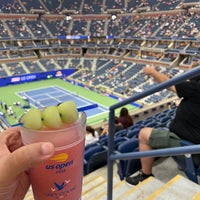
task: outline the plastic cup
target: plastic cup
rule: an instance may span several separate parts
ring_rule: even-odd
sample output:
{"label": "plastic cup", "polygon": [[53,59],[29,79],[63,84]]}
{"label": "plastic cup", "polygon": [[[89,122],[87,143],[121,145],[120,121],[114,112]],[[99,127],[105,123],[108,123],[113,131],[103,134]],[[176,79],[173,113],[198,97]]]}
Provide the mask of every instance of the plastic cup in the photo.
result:
{"label": "plastic cup", "polygon": [[86,123],[86,115],[84,112],[79,114],[79,119],[74,123],[58,130],[32,130],[22,127],[21,128],[21,132],[23,143],[26,145],[31,143],[40,142],[52,142],[55,147],[55,153],[53,157],[49,160],[41,164],[29,169],[29,174],[33,192],[34,199],[37,200],[80,200],[82,191],[83,164],[84,152],[84,147]]}

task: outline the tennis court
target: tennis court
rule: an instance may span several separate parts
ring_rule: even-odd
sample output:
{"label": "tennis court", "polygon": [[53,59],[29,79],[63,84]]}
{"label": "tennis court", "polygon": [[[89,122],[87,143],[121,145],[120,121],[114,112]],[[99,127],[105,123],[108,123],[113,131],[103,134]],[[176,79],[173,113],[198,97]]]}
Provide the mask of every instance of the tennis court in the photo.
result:
{"label": "tennis court", "polygon": [[[62,102],[69,101],[74,101],[77,107],[78,108],[94,104],[96,104],[96,102],[94,102],[88,99],[78,96],[78,93],[74,93],[55,85],[54,86],[44,87],[31,90],[27,90],[18,92],[17,93],[20,97],[28,100],[31,105],[37,108],[42,108],[53,105],[56,105]],[[108,112],[107,108],[101,105],[98,105],[98,107],[92,110],[86,110],[87,117],[93,117],[99,114],[100,114]]]}
{"label": "tennis court", "polygon": [[[31,107],[42,108],[51,105],[56,105],[61,102],[70,100],[74,101],[78,108],[84,106],[96,104],[99,106],[95,108],[86,111],[87,116],[87,124],[94,125],[102,123],[106,120],[108,120],[108,114],[109,110],[108,110],[110,106],[118,102],[117,100],[101,94],[90,90],[86,88],[81,87],[59,79],[49,79],[47,80],[35,81],[23,84],[9,85],[5,87],[0,87],[0,93],[2,94],[0,100],[7,103],[7,105],[12,106],[16,114],[16,119],[8,116],[6,118],[11,125],[18,123],[18,120],[24,112],[23,106],[27,103],[24,99],[28,99]],[[131,105],[127,105],[130,111],[130,112],[139,108]],[[14,102],[20,102],[22,106],[18,107],[13,105]],[[116,110],[116,114],[118,114],[120,110]]]}

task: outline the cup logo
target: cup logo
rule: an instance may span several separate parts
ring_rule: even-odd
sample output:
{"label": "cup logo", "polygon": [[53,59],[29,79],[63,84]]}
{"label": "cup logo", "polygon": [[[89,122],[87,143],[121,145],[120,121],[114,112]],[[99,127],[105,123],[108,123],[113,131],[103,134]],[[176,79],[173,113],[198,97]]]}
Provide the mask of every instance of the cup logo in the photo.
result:
{"label": "cup logo", "polygon": [[57,155],[56,155],[49,160],[51,160],[59,162],[65,162],[68,158],[69,157],[67,153],[62,153]]}
{"label": "cup logo", "polygon": [[54,170],[55,168],[56,172],[57,173],[62,173],[66,171],[66,168],[71,166],[72,164],[73,166],[73,159],[71,160],[69,159],[69,155],[66,153],[61,153],[59,154],[58,154],[51,158],[50,160],[54,162],[54,164],[50,165],[46,165],[46,169],[49,170]]}

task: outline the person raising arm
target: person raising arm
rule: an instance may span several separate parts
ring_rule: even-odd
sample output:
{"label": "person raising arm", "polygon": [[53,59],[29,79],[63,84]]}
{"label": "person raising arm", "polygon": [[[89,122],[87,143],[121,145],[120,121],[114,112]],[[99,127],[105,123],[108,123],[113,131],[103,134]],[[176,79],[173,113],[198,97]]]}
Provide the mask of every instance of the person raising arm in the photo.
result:
{"label": "person raising arm", "polygon": [[[143,68],[143,72],[147,75],[148,75],[154,78],[154,80],[158,82],[159,83],[165,82],[165,81],[169,80],[169,77],[166,75],[156,70],[154,66],[152,65],[148,66],[147,66]],[[175,86],[172,86],[168,89],[171,90],[172,92],[176,92]]]}
{"label": "person raising arm", "polygon": [[[181,140],[187,140],[195,144],[200,144],[200,82],[200,76],[199,75],[189,80],[180,82],[169,88],[171,91],[176,92],[178,96],[181,100],[176,110],[175,117],[171,121],[169,125],[169,129],[147,127],[141,128],[138,138],[139,140],[139,151],[146,151],[154,149],[168,148],[173,147],[177,147],[181,146]],[[152,171],[153,163],[155,158],[149,157],[143,157],[140,159],[142,168],[138,175],[134,176],[126,177],[126,182],[130,185],[137,185],[137,184],[150,176],[153,176]],[[156,71],[154,67],[150,66],[143,69],[144,73],[153,77],[157,81],[161,83],[169,79],[166,75]],[[195,164],[200,165],[200,159],[199,155],[194,155]]]}

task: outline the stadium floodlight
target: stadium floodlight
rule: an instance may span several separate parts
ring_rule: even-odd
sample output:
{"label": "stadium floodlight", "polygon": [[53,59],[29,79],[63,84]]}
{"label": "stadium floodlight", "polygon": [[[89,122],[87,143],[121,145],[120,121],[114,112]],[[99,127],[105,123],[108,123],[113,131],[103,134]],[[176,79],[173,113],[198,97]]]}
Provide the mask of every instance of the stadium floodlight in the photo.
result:
{"label": "stadium floodlight", "polygon": [[66,18],[67,21],[69,21],[73,18],[69,15],[67,15]]}
{"label": "stadium floodlight", "polygon": [[113,21],[117,19],[117,15],[116,14],[112,14],[111,17],[111,18]]}

